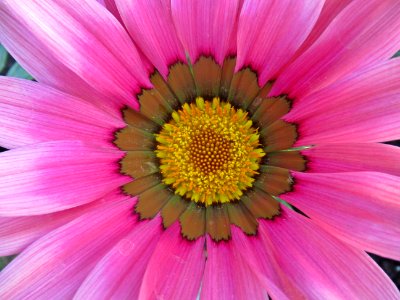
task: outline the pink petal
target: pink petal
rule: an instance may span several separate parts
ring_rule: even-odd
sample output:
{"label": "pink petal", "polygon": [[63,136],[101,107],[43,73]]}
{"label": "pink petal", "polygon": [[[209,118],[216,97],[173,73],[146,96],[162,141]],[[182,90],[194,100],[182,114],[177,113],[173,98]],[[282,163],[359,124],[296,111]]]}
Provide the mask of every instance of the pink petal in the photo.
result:
{"label": "pink petal", "polygon": [[35,143],[55,140],[66,139],[88,140],[106,147],[112,147],[113,134],[119,128],[124,127],[124,122],[120,119],[115,118],[92,105],[78,98],[63,93],[39,83],[8,77],[0,77],[0,126],[2,129],[2,133],[0,137],[0,144],[7,148],[12,148]]}
{"label": "pink petal", "polygon": [[30,246],[6,267],[0,274],[0,283],[1,287],[0,294],[0,299],[70,299],[96,264],[111,248],[119,240],[134,228],[136,222],[131,210],[135,202],[125,196],[117,195],[103,205],[44,236]]}
{"label": "pink petal", "polygon": [[267,242],[269,248],[274,254],[281,269],[293,282],[296,286],[306,294],[307,299],[397,299],[400,295],[393,283],[366,253],[351,248],[314,224],[309,220],[294,212],[283,207],[281,216],[276,218],[272,221],[260,221],[260,233]]}
{"label": "pink petal", "polygon": [[393,59],[370,67],[348,76],[337,82],[319,91],[300,99],[294,103],[292,110],[284,117],[286,121],[298,124],[299,139],[295,145],[305,145],[318,143],[365,142],[376,142],[396,139],[400,137],[400,128],[398,120],[400,119],[400,87],[399,83],[400,77],[400,59]]}
{"label": "pink petal", "polygon": [[400,231],[399,227],[400,209],[398,202],[400,198],[400,177],[375,172],[315,174],[295,172],[294,177],[296,183],[294,192],[279,196],[297,207],[313,219],[316,223],[353,246],[357,248],[395,259],[400,260]]}
{"label": "pink petal", "polygon": [[264,85],[269,80],[273,79],[282,66],[287,62],[306,38],[316,22],[323,5],[324,1],[320,0],[308,0],[304,1],[292,0],[270,1],[260,0],[256,1],[250,0],[245,1],[240,14],[238,34],[238,54],[236,70],[249,65],[258,72],[260,85]]}
{"label": "pink petal", "polygon": [[204,237],[198,239],[194,241],[188,241],[181,236],[179,223],[176,222],[164,232],[149,262],[142,284],[140,292],[139,299],[195,299],[199,292],[201,280],[203,275],[205,262],[204,247]]}
{"label": "pink petal", "polygon": [[232,46],[236,25],[236,20],[239,12],[240,0],[222,0],[218,1],[210,0],[197,1],[175,0],[171,1],[172,14],[177,31],[186,50],[189,54],[192,63],[195,63],[200,55],[213,56],[221,66],[225,58],[230,54],[236,53],[229,53],[232,48]]}
{"label": "pink petal", "polygon": [[203,282],[201,289],[201,299],[258,299],[268,299],[267,291],[260,282],[244,259],[241,257],[231,242],[214,242],[208,235],[207,240],[207,258]]}
{"label": "pink petal", "polygon": [[304,42],[301,46],[297,51],[295,56],[290,60],[293,60],[299,56],[307,50],[320,36],[324,31],[337,16],[342,10],[350,4],[353,0],[326,0],[317,21],[312,29],[311,33],[308,36]]}
{"label": "pink petal", "polygon": [[358,144],[320,144],[310,149],[304,150],[301,153],[306,156],[308,172],[322,173],[363,171],[375,171],[400,176],[400,148],[390,145],[370,143]]}
{"label": "pink petal", "polygon": [[96,0],[108,9],[115,17],[118,20],[122,23],[122,20],[115,2],[115,0]]}
{"label": "pink petal", "polygon": [[324,32],[314,44],[279,76],[272,89],[271,95],[288,94],[292,98],[299,98],[319,89],[358,69],[390,58],[397,51],[400,40],[400,2],[396,0],[354,0],[333,20]]}
{"label": "pink petal", "polygon": [[158,217],[148,222],[146,221],[139,222],[132,231],[128,235],[123,238],[105,255],[91,272],[79,289],[73,299],[137,299],[138,297],[141,284],[148,262],[162,233],[161,219]]}
{"label": "pink petal", "polygon": [[0,216],[25,216],[50,213],[78,206],[96,200],[112,190],[132,180],[120,174],[118,162],[124,154],[117,150],[106,149],[76,141],[58,141],[29,146],[7,151],[0,154],[1,173],[0,177]]}
{"label": "pink petal", "polygon": [[105,200],[95,201],[91,203],[74,208],[55,213],[43,215],[22,217],[0,217],[0,256],[7,256],[19,253],[33,242],[40,237],[74,219],[94,208],[98,206],[106,200],[108,199],[106,195]]}
{"label": "pink petal", "polygon": [[115,0],[122,18],[132,38],[142,51],[159,71],[165,77],[168,73],[168,67],[172,64],[178,61],[186,61],[184,51],[175,31],[171,15],[168,1],[162,0]]}
{"label": "pink petal", "polygon": [[253,237],[246,235],[242,230],[235,226],[231,226],[232,236],[232,242],[235,252],[240,254],[240,261],[246,262],[250,269],[258,280],[258,284],[262,285],[274,299],[303,299],[307,297],[299,290],[295,287],[282,271],[276,261],[275,257],[271,251],[271,247],[265,244],[265,242],[259,234]]}
{"label": "pink petal", "polygon": [[[90,94],[90,88],[94,89],[106,96],[111,105],[119,108],[128,104],[137,107],[137,103],[133,95],[140,92],[140,86],[149,86],[148,75],[141,62],[139,54],[126,33],[120,23],[99,4],[94,1],[85,1],[73,0],[69,1],[57,0],[53,1],[43,0],[24,2],[17,2],[5,0],[0,3],[0,29],[2,33],[1,41],[11,53],[38,81],[52,85],[60,89],[83,97]],[[72,73],[71,81],[67,80]]]}

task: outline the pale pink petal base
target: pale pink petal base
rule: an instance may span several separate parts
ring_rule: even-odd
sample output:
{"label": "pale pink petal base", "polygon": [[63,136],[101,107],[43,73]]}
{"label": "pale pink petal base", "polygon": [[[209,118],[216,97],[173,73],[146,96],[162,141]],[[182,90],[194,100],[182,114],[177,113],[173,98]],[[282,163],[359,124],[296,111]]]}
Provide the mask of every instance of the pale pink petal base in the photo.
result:
{"label": "pale pink petal base", "polygon": [[105,203],[92,211],[49,233],[31,245],[7,266],[0,274],[0,299],[71,299],[81,284],[96,264],[118,241],[135,227],[136,220],[132,215],[132,211],[135,201],[125,196],[117,195]]}
{"label": "pale pink petal base", "polygon": [[319,174],[294,172],[294,179],[296,183],[294,191],[280,196],[283,199],[296,206],[310,217],[318,224],[336,236],[354,247],[398,260],[400,259],[400,230],[399,226],[400,214],[400,208],[398,204],[400,197],[400,177],[379,173],[370,172],[354,173],[350,172],[344,173],[329,173]]}
{"label": "pale pink petal base", "polygon": [[189,241],[182,238],[180,231],[180,226],[177,221],[167,229],[163,234],[149,262],[142,284],[140,292],[139,299],[195,299],[199,292],[205,264],[204,242],[205,244],[204,236],[194,241]]}

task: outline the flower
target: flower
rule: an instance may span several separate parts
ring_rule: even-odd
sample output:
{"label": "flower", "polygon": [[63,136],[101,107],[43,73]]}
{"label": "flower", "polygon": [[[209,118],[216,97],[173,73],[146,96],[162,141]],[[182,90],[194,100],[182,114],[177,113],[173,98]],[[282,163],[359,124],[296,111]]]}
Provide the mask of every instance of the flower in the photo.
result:
{"label": "flower", "polygon": [[136,299],[195,299],[200,292],[201,299],[266,299],[268,294],[275,299],[356,299],[397,299],[399,295],[394,285],[364,251],[399,260],[399,197],[400,153],[398,148],[378,143],[399,138],[400,59],[390,59],[400,43],[400,3],[396,0],[311,1],[219,0],[188,1],[126,0],[104,1],[109,11],[94,0],[37,0],[33,1],[3,0],[0,4],[1,42],[38,82],[2,77],[0,91],[0,144],[12,150],[1,153],[0,208],[0,255],[20,254],[0,273],[0,299]]}

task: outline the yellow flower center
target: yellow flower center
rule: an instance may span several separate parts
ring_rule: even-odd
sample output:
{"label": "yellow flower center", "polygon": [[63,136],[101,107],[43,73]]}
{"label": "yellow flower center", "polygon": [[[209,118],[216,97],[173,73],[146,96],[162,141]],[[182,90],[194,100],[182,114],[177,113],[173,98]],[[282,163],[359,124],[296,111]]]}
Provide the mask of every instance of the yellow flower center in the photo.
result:
{"label": "yellow flower center", "polygon": [[157,145],[156,155],[160,160],[160,169],[163,176],[163,182],[173,187],[176,193],[193,201],[201,203],[207,206],[212,204],[229,202],[240,199],[243,191],[251,187],[261,159],[265,154],[260,147],[259,136],[256,128],[252,127],[252,121],[248,119],[247,113],[240,109],[236,109],[226,102],[221,102],[219,98],[215,98],[211,101],[205,101],[199,96],[195,103],[189,104],[185,103],[180,110],[173,112],[171,121],[163,125],[161,131],[156,135]]}

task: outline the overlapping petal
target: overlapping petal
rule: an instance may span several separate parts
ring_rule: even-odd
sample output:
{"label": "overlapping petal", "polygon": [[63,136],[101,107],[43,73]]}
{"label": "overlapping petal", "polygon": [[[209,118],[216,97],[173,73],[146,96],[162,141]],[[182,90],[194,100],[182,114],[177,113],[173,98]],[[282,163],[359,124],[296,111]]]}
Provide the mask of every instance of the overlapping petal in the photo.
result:
{"label": "overlapping petal", "polygon": [[205,263],[204,248],[204,236],[194,241],[188,241],[181,236],[179,224],[175,223],[164,232],[159,241],[147,267],[143,280],[139,296],[139,299],[155,299],[159,298],[172,299],[194,299],[198,294],[204,270]]}
{"label": "overlapping petal", "polygon": [[400,259],[400,231],[398,224],[400,217],[400,209],[398,203],[399,195],[400,177],[374,172],[355,173],[357,172],[321,174],[314,173],[310,174],[295,172],[294,177],[296,184],[293,192],[282,195],[283,199],[294,205],[303,211],[319,224],[338,237],[357,248],[395,259]]}
{"label": "overlapping petal", "polygon": [[114,247],[103,257],[85,280],[74,297],[74,299],[137,299],[139,294],[141,283],[148,263],[162,233],[161,220],[159,217],[148,222],[144,221],[137,224],[133,230],[114,245]]}
{"label": "overlapping petal", "polygon": [[104,147],[112,147],[113,134],[116,129],[123,127],[123,121],[107,113],[79,98],[74,97],[42,84],[14,78],[6,77],[0,77],[0,124],[1,128],[0,145],[7,148],[12,148],[42,142],[70,139],[82,140],[86,141],[89,140]]}
{"label": "overlapping petal", "polygon": [[312,46],[281,73],[274,84],[271,95],[287,94],[292,98],[300,98],[327,85],[360,68],[387,60],[398,50],[400,42],[400,3],[396,0],[354,0],[335,18]]}
{"label": "overlapping petal", "polygon": [[111,109],[119,108],[128,104],[134,107],[138,107],[133,95],[139,92],[142,86],[148,86],[148,75],[141,62],[139,54],[119,22],[114,18],[99,4],[95,1],[50,1],[46,0],[32,1],[7,1],[0,2],[0,28],[2,32],[1,42],[22,65],[31,74],[40,82],[48,84],[75,95],[92,98],[92,94],[96,102]]}
{"label": "overlapping petal", "polygon": [[238,54],[236,71],[245,66],[250,66],[258,72],[260,85],[264,85],[269,80],[274,79],[280,69],[290,58],[304,41],[312,29],[318,17],[324,3],[322,0],[310,0],[302,1],[292,0],[272,1],[256,0],[258,1],[248,0],[244,2],[240,15],[237,40],[238,42]]}
{"label": "overlapping petal", "polygon": [[305,145],[321,143],[366,142],[376,142],[394,140],[400,137],[400,125],[398,121],[400,117],[400,59],[392,59],[354,73],[317,92],[305,97],[296,100],[291,111],[283,118],[287,121],[297,124],[299,136],[296,145]]}
{"label": "overlapping petal", "polygon": [[135,201],[125,196],[113,195],[106,203],[42,237],[30,246],[15,259],[0,274],[0,299],[37,299],[41,298],[54,299],[62,299],[71,298],[98,261],[111,249],[113,245],[134,228],[136,222],[132,219],[131,210]]}
{"label": "overlapping petal", "polygon": [[208,56],[213,56],[221,66],[225,58],[230,54],[235,54],[235,38],[237,22],[240,6],[240,0],[223,0],[219,1],[207,0],[196,1],[176,0],[172,0],[171,3],[172,14],[177,31],[184,46],[190,57],[192,63],[195,63],[201,55]]}
{"label": "overlapping petal", "polygon": [[[113,190],[130,181],[129,177],[121,175],[118,171],[118,162],[124,154],[118,150],[105,149],[78,141],[58,141],[38,144],[7,151],[0,154],[1,173],[0,178],[0,216],[26,216],[50,213],[78,206],[98,199]],[[10,165],[14,167],[5,172]]]}
{"label": "overlapping petal", "polygon": [[400,147],[376,143],[350,143],[346,144],[340,143],[338,144],[319,144],[312,148],[302,151],[302,154],[305,155],[307,162],[307,172],[324,173],[344,172],[365,171],[372,171],[385,173],[400,176]]}
{"label": "overlapping petal", "polygon": [[386,299],[397,299],[400,295],[394,284],[365,252],[355,250],[332,236],[327,232],[314,225],[311,221],[283,207],[282,214],[272,222],[268,221],[260,221],[260,233],[265,241],[265,245],[274,253],[279,266],[285,274],[303,293],[307,295],[307,299],[375,299],[379,298]]}
{"label": "overlapping petal", "polygon": [[185,53],[176,33],[170,12],[170,5],[169,1],[161,0],[117,0],[116,3],[122,18],[127,29],[132,38],[142,51],[163,76],[168,76],[168,67],[172,64],[178,61],[186,61]]}

